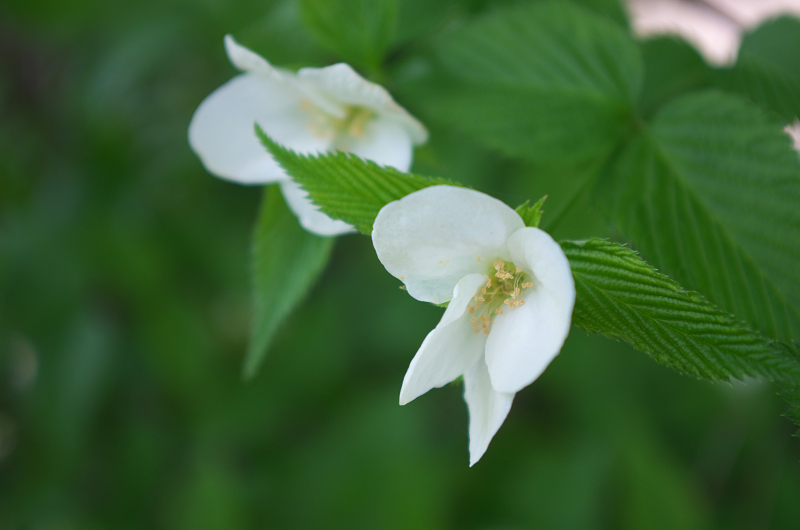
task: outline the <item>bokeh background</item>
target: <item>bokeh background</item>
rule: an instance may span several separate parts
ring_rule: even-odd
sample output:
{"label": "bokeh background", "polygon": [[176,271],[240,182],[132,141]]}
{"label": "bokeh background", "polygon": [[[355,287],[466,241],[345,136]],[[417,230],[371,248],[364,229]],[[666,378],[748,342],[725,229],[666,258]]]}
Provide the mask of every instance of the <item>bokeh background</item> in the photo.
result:
{"label": "bokeh background", "polygon": [[[661,529],[796,529],[800,523],[800,443],[772,386],[760,383],[714,385],[682,377],[621,344],[574,329],[561,354],[537,382],[518,394],[512,412],[481,462],[468,469],[467,416],[459,383],[436,390],[401,409],[397,399],[405,368],[442,310],[413,301],[376,260],[369,238],[355,235],[339,239],[327,270],[302,306],[283,326],[257,378],[244,383],[240,373],[250,325],[250,239],[263,189],[226,183],[207,174],[187,145],[186,130],[193,111],[205,96],[236,73],[224,56],[222,37],[228,32],[281,67],[322,66],[342,59],[309,31],[297,3],[289,0],[70,0],[3,0],[0,4],[0,529],[246,529],[250,528],[447,529]],[[555,238],[615,237],[583,196],[565,210],[571,180],[558,171],[505,158],[440,125],[418,104],[427,82],[424,56],[439,34],[499,5],[481,0],[401,0],[386,62],[367,73],[383,83],[431,129],[431,142],[416,152],[415,172],[447,177],[490,193],[514,206],[548,192],[550,212],[565,212],[554,229]]]}

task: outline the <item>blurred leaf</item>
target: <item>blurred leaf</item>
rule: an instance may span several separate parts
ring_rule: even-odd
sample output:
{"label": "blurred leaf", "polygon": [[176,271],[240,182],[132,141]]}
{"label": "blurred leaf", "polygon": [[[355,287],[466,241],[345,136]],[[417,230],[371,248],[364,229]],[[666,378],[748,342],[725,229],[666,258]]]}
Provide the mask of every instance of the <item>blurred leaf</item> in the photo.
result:
{"label": "blurred leaf", "polygon": [[452,76],[450,89],[435,101],[429,102],[430,112],[444,121],[458,126],[484,142],[508,154],[540,161],[560,160],[572,163],[603,156],[612,150],[628,130],[632,115],[633,101],[638,93],[641,80],[641,63],[636,45],[624,30],[606,18],[567,2],[544,2],[498,10],[451,33],[438,49],[440,59]]}
{"label": "blurred leaf", "polygon": [[254,235],[252,276],[254,303],[254,313],[251,331],[251,339],[244,363],[243,371],[246,378],[252,378],[257,372],[277,331],[296,306],[303,300],[322,272],[329,259],[334,239],[320,237],[306,232],[286,205],[279,189],[275,186],[266,187],[261,210]]}
{"label": "blurred leaf", "polygon": [[518,207],[515,210],[522,218],[526,226],[531,227],[538,227],[543,213],[542,207],[549,196],[545,195],[536,202],[535,204],[531,205],[529,200]]}
{"label": "blurred leaf", "polygon": [[[793,384],[784,384],[780,385],[780,390],[779,394],[788,402],[789,408],[785,415],[799,428],[793,436],[800,437],[800,382]],[[793,356],[800,363],[800,342],[795,342],[791,345],[782,344],[789,355]]]}
{"label": "blurred leaf", "polygon": [[782,17],[768,22],[746,35],[741,45],[736,66],[719,72],[719,81],[722,87],[732,91],[738,92],[764,108],[775,112],[789,123],[800,117],[800,39],[800,20],[792,17]]}
{"label": "blurred leaf", "polygon": [[684,97],[665,107],[655,118],[653,124],[627,146],[617,161],[609,179],[601,184],[605,190],[604,206],[610,208],[618,225],[649,261],[688,288],[701,292],[723,310],[735,315],[769,338],[784,340],[800,336],[800,284],[797,280],[797,265],[800,261],[800,161],[779,124],[769,119],[746,102],[720,93],[709,92]]}
{"label": "blurred leaf", "polygon": [[377,71],[395,31],[397,4],[397,0],[300,0],[301,14],[306,25],[319,42],[348,62],[364,66]]}
{"label": "blurred leaf", "polygon": [[319,205],[325,213],[336,219],[340,219],[352,225],[364,234],[371,235],[373,222],[379,211],[385,204],[403,197],[414,191],[436,184],[453,184],[442,179],[434,179],[402,173],[392,167],[384,167],[343,152],[308,156],[298,154],[275,143],[257,125],[257,133],[261,141],[272,155],[294,180],[303,186],[315,204]]}
{"label": "blurred leaf", "polygon": [[767,343],[761,336],[749,330],[703,298],[700,294],[683,290],[678,283],[659,273],[631,250],[621,245],[598,239],[592,239],[582,242],[563,242],[562,246],[569,260],[575,280],[577,293],[573,322],[582,329],[625,341],[662,364],[685,374],[714,381],[749,376],[760,376],[783,381],[800,381],[800,363]]}
{"label": "blurred leaf", "polygon": [[648,117],[665,103],[687,92],[708,87],[712,84],[712,71],[695,49],[683,40],[671,37],[658,37],[642,42],[640,46],[644,67],[644,78],[638,106],[643,117]]}

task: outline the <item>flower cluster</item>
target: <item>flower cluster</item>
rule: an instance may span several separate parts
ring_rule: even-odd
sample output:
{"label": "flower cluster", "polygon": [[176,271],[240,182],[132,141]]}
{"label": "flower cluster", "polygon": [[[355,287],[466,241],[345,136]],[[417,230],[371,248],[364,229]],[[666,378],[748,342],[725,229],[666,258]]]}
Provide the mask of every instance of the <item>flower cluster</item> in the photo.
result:
{"label": "flower cluster", "polygon": [[[481,192],[450,186],[434,186],[411,194],[382,208],[374,222],[372,238],[378,257],[387,270],[403,282],[411,296],[422,301],[448,305],[438,325],[428,334],[408,368],[400,393],[400,405],[463,376],[465,400],[468,406],[470,466],[479,460],[509,413],[515,394],[536,379],[559,352],[569,332],[575,289],[569,263],[559,245],[541,229],[526,226],[521,217],[505,204]],[[275,140],[302,154],[340,149],[404,171],[410,168],[413,145],[426,141],[426,129],[393,100],[384,89],[361,78],[348,65],[339,64],[323,68],[304,68],[293,74],[275,67],[228,36],[225,40],[228,57],[243,72],[210,95],[198,108],[189,127],[189,142],[210,173],[244,184],[279,182],[286,201],[306,230],[323,236],[347,233],[353,228],[320,212],[263,148],[253,132],[256,122]]]}

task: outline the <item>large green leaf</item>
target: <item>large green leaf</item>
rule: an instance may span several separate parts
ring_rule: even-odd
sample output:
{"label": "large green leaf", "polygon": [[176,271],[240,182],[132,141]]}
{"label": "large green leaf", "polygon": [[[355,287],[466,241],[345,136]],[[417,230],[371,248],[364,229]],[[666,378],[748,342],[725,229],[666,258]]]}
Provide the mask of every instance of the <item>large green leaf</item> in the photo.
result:
{"label": "large green leaf", "polygon": [[783,381],[800,380],[800,363],[713,305],[696,292],[685,291],[674,281],[655,270],[630,249],[615,243],[597,239],[581,242],[563,242],[562,247],[569,259],[575,280],[577,296],[572,322],[585,330],[624,340],[662,364],[689,375],[711,380],[741,379],[746,376],[760,376]]}
{"label": "large green leaf", "polygon": [[324,45],[347,61],[377,70],[392,39],[395,29],[397,9],[397,0],[300,0],[301,13],[306,24],[316,38]]}
{"label": "large green leaf", "polygon": [[254,309],[250,341],[243,368],[244,377],[251,378],[256,374],[279,327],[310,290],[328,262],[334,239],[319,237],[302,229],[293,213],[287,207],[278,186],[271,186],[266,189],[254,235],[252,257],[252,278]]}
{"label": "large green leaf", "polygon": [[740,48],[736,65],[729,69],[719,71],[719,81],[724,88],[738,92],[761,106],[778,114],[787,122],[791,122],[800,117],[800,42],[800,20],[790,17],[782,17],[768,22],[746,35]]}
{"label": "large green leaf", "polygon": [[456,125],[487,144],[510,154],[541,162],[556,161],[579,162],[607,154],[628,131],[633,115],[633,104],[641,82],[641,63],[636,45],[625,31],[607,18],[567,1],[537,3],[498,10],[449,34],[438,47],[438,57],[449,74],[449,82],[438,96],[427,103],[428,112],[442,121]]}
{"label": "large green leaf", "polygon": [[275,143],[258,126],[256,131],[263,144],[292,178],[307,190],[311,199],[333,218],[343,220],[365,234],[371,234],[374,220],[381,208],[389,202],[399,199],[412,192],[436,184],[453,184],[447,180],[433,179],[400,172],[393,168],[379,166],[373,162],[363,160],[355,156],[341,152],[311,156],[300,155]]}
{"label": "large green leaf", "polygon": [[800,255],[800,160],[780,126],[746,102],[720,93],[709,92],[685,97],[665,107],[652,124],[627,146],[617,161],[612,175],[601,183],[607,193],[603,201],[612,211],[619,227],[636,245],[650,262],[688,288],[702,292],[716,305],[744,320],[767,337],[784,341],[800,335],[800,285],[797,274]]}

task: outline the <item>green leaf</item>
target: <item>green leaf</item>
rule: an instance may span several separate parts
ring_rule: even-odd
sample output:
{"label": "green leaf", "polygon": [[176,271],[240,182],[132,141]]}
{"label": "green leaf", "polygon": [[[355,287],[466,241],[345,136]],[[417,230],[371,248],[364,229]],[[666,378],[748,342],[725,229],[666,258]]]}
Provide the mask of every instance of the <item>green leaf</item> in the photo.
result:
{"label": "green leaf", "polygon": [[800,381],[800,363],[773,346],[764,339],[710,303],[698,293],[683,290],[678,284],[646,263],[633,251],[621,245],[597,238],[581,242],[562,242],[562,248],[569,259],[576,285],[577,296],[572,323],[585,330],[624,340],[639,350],[648,354],[659,363],[675,369],[682,373],[709,380],[741,379],[746,376],[759,376],[782,381]]}
{"label": "green leaf", "polygon": [[380,166],[371,161],[365,161],[353,155],[340,152],[310,156],[300,155],[274,142],[256,125],[256,133],[265,147],[286,172],[309,193],[310,199],[331,217],[347,222],[364,234],[371,234],[374,220],[381,208],[388,203],[401,198],[414,191],[437,184],[455,184],[442,179],[433,179],[400,172],[393,168]]}
{"label": "green leaf", "polygon": [[797,276],[800,249],[800,161],[781,125],[765,116],[750,104],[732,96],[709,92],[685,97],[670,104],[657,115],[652,125],[627,145],[609,176],[601,184],[605,192],[603,205],[611,211],[618,226],[650,262],[688,288],[704,293],[714,304],[748,323],[766,337],[785,341],[800,336],[800,283]]}
{"label": "green leaf", "polygon": [[485,143],[506,153],[541,162],[564,161],[577,163],[609,153],[628,132],[632,120],[634,100],[639,91],[641,79],[641,63],[637,47],[625,30],[605,17],[568,2],[537,3],[498,10],[453,32],[444,39],[438,50],[438,57],[450,75],[449,84],[440,97],[428,102],[428,110],[434,117],[459,127]]}
{"label": "green leaf", "polygon": [[302,229],[293,213],[287,207],[278,186],[270,186],[266,188],[254,235],[253,248],[252,276],[254,313],[251,329],[251,337],[243,368],[244,377],[248,379],[255,376],[277,331],[296,306],[301,303],[325,267],[329,259],[334,239],[319,237]]}
{"label": "green leaf", "polygon": [[726,89],[740,93],[762,107],[776,113],[787,122],[791,122],[800,117],[800,40],[800,20],[792,17],[782,17],[768,22],[746,35],[740,48],[736,65],[732,68],[719,71],[718,83]]}
{"label": "green leaf", "polygon": [[522,217],[526,227],[538,227],[543,213],[542,207],[549,196],[545,195],[534,204],[530,205],[530,201],[528,200],[514,210]]}
{"label": "green leaf", "polygon": [[301,14],[307,26],[318,41],[348,62],[364,66],[374,71],[378,70],[388,46],[393,37],[396,22],[397,0],[300,0]]}

